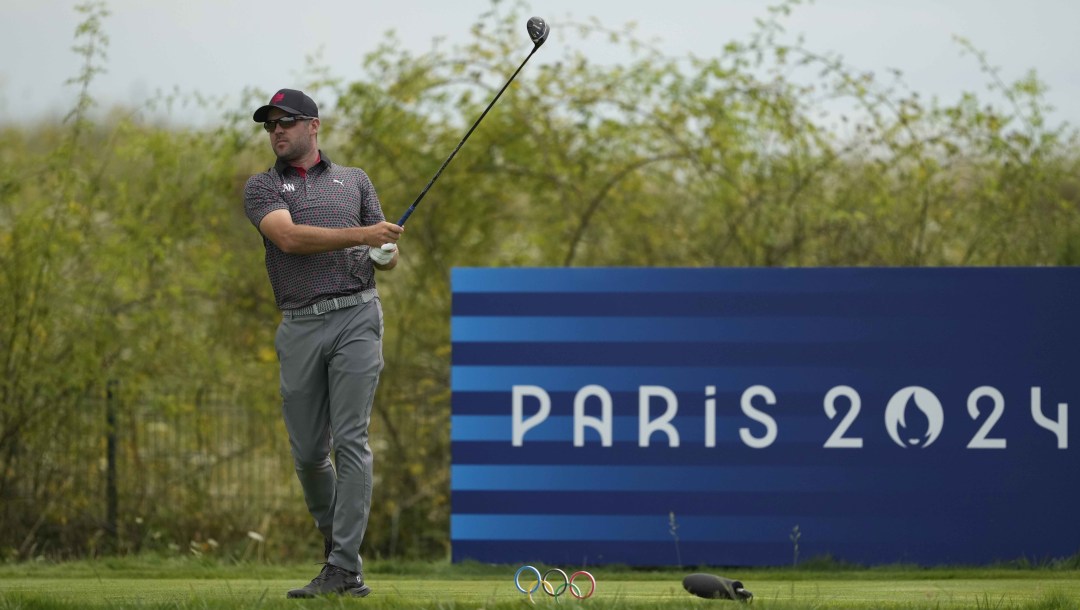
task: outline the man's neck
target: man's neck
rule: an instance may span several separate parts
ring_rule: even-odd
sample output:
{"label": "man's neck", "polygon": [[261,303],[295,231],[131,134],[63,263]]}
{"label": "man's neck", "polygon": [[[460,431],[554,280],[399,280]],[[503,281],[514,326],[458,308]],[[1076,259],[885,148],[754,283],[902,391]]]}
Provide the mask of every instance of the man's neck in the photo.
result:
{"label": "man's neck", "polygon": [[301,159],[288,163],[292,166],[300,170],[305,171],[319,163],[320,159],[320,154],[317,148]]}

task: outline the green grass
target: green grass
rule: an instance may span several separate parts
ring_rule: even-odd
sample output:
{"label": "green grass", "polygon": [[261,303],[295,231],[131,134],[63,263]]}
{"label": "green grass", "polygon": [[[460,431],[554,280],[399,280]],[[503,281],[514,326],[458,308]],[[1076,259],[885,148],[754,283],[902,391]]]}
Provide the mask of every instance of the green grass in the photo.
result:
{"label": "green grass", "polygon": [[37,610],[87,608],[150,609],[332,608],[425,609],[506,609],[576,607],[595,609],[657,609],[739,607],[735,602],[696,599],[682,590],[681,579],[687,572],[704,571],[741,579],[756,596],[752,608],[802,609],[953,608],[1040,610],[1080,609],[1080,570],[995,568],[919,568],[900,566],[845,569],[711,569],[648,571],[619,568],[594,568],[598,583],[596,596],[582,601],[569,599],[557,604],[545,595],[533,595],[534,604],[515,589],[512,579],[516,566],[456,565],[445,563],[383,563],[370,569],[367,580],[375,592],[366,599],[286,600],[284,591],[303,584],[318,571],[318,566],[241,565],[205,559],[145,557],[59,563],[40,562],[0,565],[0,610]]}

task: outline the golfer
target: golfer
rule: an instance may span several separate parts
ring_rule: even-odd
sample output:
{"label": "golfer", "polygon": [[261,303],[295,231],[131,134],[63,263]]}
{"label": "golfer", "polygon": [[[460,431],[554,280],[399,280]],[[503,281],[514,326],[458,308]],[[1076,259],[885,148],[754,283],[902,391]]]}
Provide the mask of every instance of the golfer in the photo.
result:
{"label": "golfer", "polygon": [[279,361],[282,409],[296,471],[309,510],[324,537],[325,563],[320,573],[307,586],[289,591],[286,596],[304,598],[330,594],[366,596],[371,590],[364,582],[359,550],[365,534],[372,495],[372,454],[367,440],[373,401],[382,366],[383,316],[374,273],[394,269],[399,259],[396,244],[405,229],[385,220],[376,192],[364,170],[335,164],[318,148],[319,114],[316,103],[300,90],[282,89],[252,115],[265,129],[277,160],[273,167],[248,179],[244,194],[246,215],[263,237],[266,268],[282,318],[274,342]]}

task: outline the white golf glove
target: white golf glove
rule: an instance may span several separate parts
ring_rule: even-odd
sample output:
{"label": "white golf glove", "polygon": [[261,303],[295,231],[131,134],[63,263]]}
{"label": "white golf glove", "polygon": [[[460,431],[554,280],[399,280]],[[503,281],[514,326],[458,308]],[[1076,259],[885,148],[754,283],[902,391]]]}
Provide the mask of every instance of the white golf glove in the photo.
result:
{"label": "white golf glove", "polygon": [[393,259],[397,252],[397,245],[392,243],[382,244],[381,248],[369,247],[369,256],[371,260],[380,265],[385,265],[390,263]]}

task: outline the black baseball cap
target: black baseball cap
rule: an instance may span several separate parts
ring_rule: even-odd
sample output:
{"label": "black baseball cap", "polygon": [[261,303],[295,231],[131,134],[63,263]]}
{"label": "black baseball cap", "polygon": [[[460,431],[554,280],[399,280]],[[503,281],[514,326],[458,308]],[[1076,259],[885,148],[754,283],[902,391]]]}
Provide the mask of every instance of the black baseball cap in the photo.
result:
{"label": "black baseball cap", "polygon": [[292,89],[281,89],[273,95],[268,104],[257,109],[254,113],[253,118],[255,122],[266,122],[270,108],[278,108],[292,115],[300,115],[318,118],[318,107],[312,99],[301,91]]}

